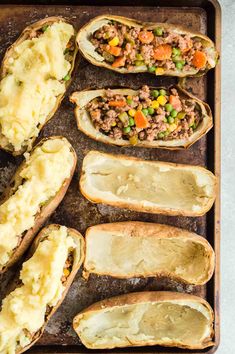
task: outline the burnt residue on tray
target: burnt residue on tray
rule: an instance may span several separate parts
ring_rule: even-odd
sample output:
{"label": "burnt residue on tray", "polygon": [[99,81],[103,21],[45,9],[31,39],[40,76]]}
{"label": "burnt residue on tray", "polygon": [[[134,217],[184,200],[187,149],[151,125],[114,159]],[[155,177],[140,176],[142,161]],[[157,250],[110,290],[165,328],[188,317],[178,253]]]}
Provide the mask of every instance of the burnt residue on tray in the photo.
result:
{"label": "burnt residue on tray", "polygon": [[[77,129],[73,111],[74,107],[69,101],[68,97],[72,92],[89,88],[116,87],[126,87],[137,88],[145,84],[152,86],[168,86],[177,82],[175,78],[156,77],[150,74],[134,74],[122,75],[92,65],[82,58],[75,74],[74,79],[60,107],[53,118],[43,129],[38,140],[53,135],[63,135],[68,138],[75,149],[78,156],[78,163],[73,180],[63,201],[51,217],[48,223],[60,223],[77,229],[84,234],[86,229],[90,226],[101,223],[131,220],[136,220],[163,223],[184,228],[196,232],[205,237],[206,235],[207,220],[206,216],[198,218],[174,217],[136,212],[98,204],[93,204],[84,198],[78,189],[78,185],[83,157],[88,151],[93,150],[130,155],[149,160],[158,160],[207,166],[207,137],[204,137],[187,150],[181,151],[170,151],[158,149],[130,148],[123,148],[105,145],[92,140],[86,136]],[[46,16],[63,16],[71,20],[77,29],[94,17],[102,14],[109,13],[131,17],[143,21],[169,22],[187,26],[195,31],[206,32],[207,24],[206,12],[200,8],[158,8],[147,6],[96,6],[72,6],[48,5],[8,6],[1,6],[0,15],[1,34],[0,39],[0,54],[1,58],[9,45],[17,38],[24,27]],[[206,286],[194,286],[184,285],[166,278],[156,278],[120,280],[109,277],[100,277],[93,275],[86,282],[81,275],[83,270],[80,270],[65,300],[57,312],[50,321],[38,344],[45,345],[65,344],[72,345],[79,344],[79,340],[71,328],[71,321],[75,314],[92,303],[110,296],[136,291],[151,290],[162,290],[183,291],[205,297],[206,293]],[[0,191],[2,191],[22,159],[21,157],[15,158],[4,152],[0,152]],[[187,79],[185,88],[204,101],[207,96],[207,77]],[[12,279],[12,272],[4,275],[1,282],[2,286],[7,283],[8,279]],[[213,232],[207,235],[208,240],[212,242]],[[208,134],[213,135],[213,130]]]}

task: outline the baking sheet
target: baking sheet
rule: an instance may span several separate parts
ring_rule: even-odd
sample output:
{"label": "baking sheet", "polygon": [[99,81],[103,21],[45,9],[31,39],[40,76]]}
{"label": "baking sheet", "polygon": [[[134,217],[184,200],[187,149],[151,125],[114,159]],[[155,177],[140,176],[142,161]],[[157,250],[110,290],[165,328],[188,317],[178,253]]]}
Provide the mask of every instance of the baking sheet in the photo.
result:
{"label": "baking sheet", "polygon": [[[78,163],[74,177],[64,200],[50,218],[48,223],[58,223],[75,228],[84,234],[87,227],[101,223],[131,220],[136,220],[163,223],[184,228],[206,237],[213,247],[216,231],[214,224],[217,218],[219,203],[217,198],[217,212],[214,207],[206,216],[197,218],[181,217],[174,217],[141,213],[99,204],[93,204],[83,197],[78,188],[78,184],[83,157],[89,150],[96,150],[113,153],[121,153],[151,160],[167,161],[208,166],[214,173],[216,167],[218,175],[218,157],[214,152],[214,146],[218,147],[219,141],[215,144],[215,128],[205,137],[188,149],[183,151],[171,151],[156,149],[132,148],[124,148],[108,146],[94,141],[86,136],[77,129],[73,111],[73,106],[68,99],[69,94],[76,90],[117,86],[137,88],[145,84],[152,86],[166,86],[178,82],[176,78],[155,77],[149,74],[135,74],[122,75],[100,68],[96,67],[81,59],[75,74],[74,80],[54,118],[46,125],[40,135],[40,139],[52,135],[63,135],[69,139],[75,149],[78,156]],[[185,292],[205,297],[215,309],[215,294],[218,290],[215,283],[215,276],[206,286],[198,286],[184,285],[166,278],[156,278],[120,280],[105,276],[100,277],[93,275],[86,281],[82,279],[80,270],[65,300],[60,308],[50,321],[43,335],[31,352],[52,350],[52,352],[65,350],[69,352],[90,352],[81,346],[78,338],[71,327],[71,322],[75,314],[94,302],[111,296],[135,291],[152,290],[167,290]],[[47,16],[63,16],[71,20],[77,30],[93,17],[106,13],[127,16],[143,21],[168,22],[187,26],[193,30],[207,33],[208,28],[212,36],[213,32],[211,20],[206,9],[199,7],[169,7],[139,6],[137,1],[135,6],[83,6],[53,5],[1,5],[0,10],[0,56],[2,57],[6,49],[19,35],[22,30],[29,24]],[[218,92],[219,82],[215,81],[215,72],[210,72],[208,76],[199,78],[187,79],[186,88],[200,99],[207,100],[215,112],[214,93]],[[3,190],[22,158],[14,158],[4,152],[0,152],[0,192]],[[165,352],[172,353],[179,352],[184,353],[193,351],[170,349],[156,347],[157,351],[152,348],[141,348],[142,352]],[[6,285],[14,274],[14,269],[1,279],[2,297]],[[219,115],[216,114],[216,130],[219,125]],[[132,348],[131,352],[140,352],[139,348]],[[219,331],[217,327],[216,336],[217,343]],[[203,352],[213,352],[208,349]],[[65,348],[59,347],[66,344]],[[125,349],[117,351],[125,352]],[[218,76],[218,66],[216,70]]]}

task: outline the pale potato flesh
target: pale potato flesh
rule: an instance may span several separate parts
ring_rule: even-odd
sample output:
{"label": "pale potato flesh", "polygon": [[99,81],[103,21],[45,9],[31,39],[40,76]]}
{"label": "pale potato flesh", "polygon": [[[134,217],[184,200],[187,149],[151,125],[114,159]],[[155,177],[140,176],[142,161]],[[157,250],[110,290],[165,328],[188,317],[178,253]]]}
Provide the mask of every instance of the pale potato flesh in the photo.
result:
{"label": "pale potato flesh", "polygon": [[86,250],[85,267],[87,272],[99,274],[106,274],[121,277],[127,277],[153,275],[164,273],[173,276],[179,277],[192,284],[201,283],[208,279],[208,275],[211,267],[209,251],[201,242],[185,237],[160,238],[152,236],[144,235],[144,229],[142,235],[132,236],[124,232],[98,230],[94,227],[93,231],[91,230],[86,240]]}
{"label": "pale potato flesh", "polygon": [[80,181],[81,189],[86,196],[93,201],[101,201],[110,204],[119,205],[123,203],[131,208],[133,206],[142,209],[154,209],[154,213],[157,208],[164,212],[169,210],[190,215],[201,215],[212,204],[214,197],[214,193],[215,183],[213,174],[206,170],[198,167],[193,166],[171,165],[171,164],[130,159],[124,156],[120,157],[96,152],[90,152],[85,158],[83,167],[85,172]]}
{"label": "pale potato flesh", "polygon": [[188,301],[177,301],[167,302],[161,301],[159,302],[150,302],[119,306],[103,309],[97,311],[84,313],[81,317],[75,329],[83,342],[88,348],[107,348],[118,347],[131,345],[143,345],[143,341],[149,344],[184,345],[195,347],[201,343],[208,335],[210,328],[210,323],[208,315],[202,304],[191,303]]}

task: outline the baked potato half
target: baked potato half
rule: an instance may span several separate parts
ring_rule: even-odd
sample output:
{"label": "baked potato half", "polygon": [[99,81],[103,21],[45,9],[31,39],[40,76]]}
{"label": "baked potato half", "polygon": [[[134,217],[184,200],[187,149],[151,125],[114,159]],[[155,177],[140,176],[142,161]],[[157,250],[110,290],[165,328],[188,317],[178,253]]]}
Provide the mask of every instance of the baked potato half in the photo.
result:
{"label": "baked potato half", "polygon": [[92,226],[87,229],[85,237],[85,244],[84,277],[88,278],[90,274],[107,275],[117,278],[122,278],[164,276],[187,284],[198,285],[202,285],[209,281],[213,273],[215,264],[215,255],[213,249],[206,239],[195,233],[176,227],[161,224],[133,221],[127,222],[119,222]]}
{"label": "baked potato half", "polygon": [[31,247],[27,259],[22,266],[19,277],[15,279],[15,289],[11,291],[3,300],[0,315],[0,353],[14,353],[19,354],[24,352],[32,346],[41,336],[47,323],[53,314],[58,308],[65,297],[74,278],[84,258],[84,240],[81,234],[76,230],[59,225],[52,224],[41,230]]}
{"label": "baked potato half", "polygon": [[77,159],[76,153],[71,145],[66,138],[53,136],[42,140],[34,148],[23,163],[19,166],[8,187],[3,194],[3,199],[0,205],[0,273],[5,271],[19,259],[30,245],[35,235],[47,219],[57,207],[62,200],[67,190],[75,170]]}
{"label": "baked potato half", "polygon": [[125,347],[157,345],[193,349],[202,349],[213,345],[213,323],[214,317],[213,312],[208,302],[199,297],[183,293],[157,291],[155,292],[148,292],[132,293],[118,296],[98,302],[92,305],[78,314],[73,321],[73,326],[80,339],[85,346],[90,349],[111,349],[117,347]]}
{"label": "baked potato half", "polygon": [[3,59],[0,71],[0,147],[14,155],[19,155],[32,148],[33,143],[42,128],[52,117],[58,108],[71,81],[71,76],[74,67],[77,50],[75,39],[75,29],[63,17],[48,17],[32,24],[26,27],[18,39],[8,48]]}
{"label": "baked potato half", "polygon": [[151,148],[178,149],[188,148],[206,134],[213,126],[212,112],[208,105],[178,86],[173,86],[168,89],[162,87],[154,88],[150,88],[146,85],[138,90],[124,88],[108,90],[104,89],[75,92],[70,96],[70,101],[76,104],[75,113],[78,129],[93,139],[107,144],[111,144],[119,146],[131,146]]}
{"label": "baked potato half", "polygon": [[80,29],[77,35],[77,41],[80,52],[88,61],[97,66],[103,67],[123,74],[130,73],[150,72],[156,75],[162,75],[183,77],[190,76],[196,76],[204,74],[210,69],[215,67],[219,56],[214,44],[208,37],[200,33],[195,33],[186,28],[174,24],[166,23],[146,23],[124,17],[106,14],[94,18]]}
{"label": "baked potato half", "polygon": [[103,203],[118,207],[144,212],[171,215],[196,216],[204,215],[212,206],[214,202],[216,194],[216,178],[212,172],[200,166],[187,165],[156,161],[148,161],[124,155],[116,155],[108,154],[96,151],[90,151],[85,157],[83,161],[82,170],[80,181],[80,189],[85,198],[95,203]]}

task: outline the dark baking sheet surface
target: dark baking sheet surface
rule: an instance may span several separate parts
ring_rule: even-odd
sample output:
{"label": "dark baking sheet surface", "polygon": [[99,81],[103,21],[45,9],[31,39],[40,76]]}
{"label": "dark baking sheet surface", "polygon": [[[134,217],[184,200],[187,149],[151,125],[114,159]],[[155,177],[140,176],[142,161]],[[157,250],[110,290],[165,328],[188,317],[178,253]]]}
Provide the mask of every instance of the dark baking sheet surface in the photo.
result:
{"label": "dark baking sheet surface", "polygon": [[[73,180],[63,201],[47,223],[60,223],[77,229],[84,234],[87,227],[101,223],[130,220],[136,220],[163,223],[180,227],[196,232],[208,239],[210,243],[214,246],[215,231],[214,227],[215,217],[214,207],[206,216],[195,218],[163,216],[136,212],[104,205],[92,204],[81,195],[78,188],[78,182],[83,158],[89,150],[97,150],[114,153],[120,153],[135,156],[149,160],[158,160],[200,165],[206,166],[215,172],[215,129],[209,132],[208,136],[203,138],[188,150],[182,151],[170,151],[157,149],[129,148],[112,147],[93,141],[77,130],[73,112],[73,106],[68,99],[69,94],[76,90],[117,86],[125,86],[136,88],[144,84],[154,86],[169,85],[176,82],[175,78],[156,77],[150,74],[122,75],[100,68],[96,67],[81,59],[74,76],[74,80],[54,118],[47,124],[41,133],[39,138],[55,135],[63,135],[68,138],[76,150],[78,157],[78,163]],[[0,5],[0,57],[2,58],[6,49],[19,35],[22,30],[29,24],[47,16],[63,16],[71,20],[77,30],[94,16],[108,13],[132,17],[143,21],[168,22],[187,26],[194,31],[198,31],[209,34],[212,39],[215,34],[215,17],[207,8],[197,7],[163,7],[147,6],[139,6],[138,2],[126,1],[126,6],[103,6],[37,5]],[[87,282],[82,279],[80,270],[65,300],[60,308],[50,321],[43,335],[31,352],[92,352],[81,346],[78,338],[71,327],[71,322],[75,314],[94,302],[111,296],[135,291],[152,290],[169,290],[189,293],[205,297],[217,312],[219,306],[215,307],[215,277],[205,286],[188,286],[161,278],[119,280],[108,277],[99,277],[92,275]],[[215,73],[210,71],[209,76],[187,80],[186,88],[202,100],[207,100],[213,111],[215,107],[214,97],[215,89]],[[3,190],[22,158],[14,158],[4,152],[0,152],[0,193]],[[147,352],[188,353],[193,351],[156,347],[115,350],[110,352]],[[5,286],[13,275],[14,270],[5,275],[0,284],[3,296]],[[219,329],[216,328],[216,343],[219,339]],[[195,352],[213,352],[213,348]],[[215,121],[219,124],[219,115]],[[194,3],[188,0],[188,5]]]}

